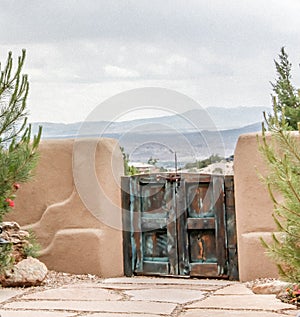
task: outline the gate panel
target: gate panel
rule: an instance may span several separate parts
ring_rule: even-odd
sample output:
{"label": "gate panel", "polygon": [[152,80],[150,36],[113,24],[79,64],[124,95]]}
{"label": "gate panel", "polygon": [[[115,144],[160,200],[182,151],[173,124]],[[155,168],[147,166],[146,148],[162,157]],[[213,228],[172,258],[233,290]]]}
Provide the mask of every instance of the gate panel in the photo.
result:
{"label": "gate panel", "polygon": [[225,249],[224,211],[223,200],[223,178],[215,176],[196,176],[185,179],[184,185],[186,190],[187,210],[187,231],[189,250],[190,276],[208,276],[215,277],[224,275],[224,269],[226,260]]}
{"label": "gate panel", "polygon": [[137,207],[134,202],[135,210],[133,210],[134,220],[134,233],[132,243],[133,247],[136,251],[136,262],[134,266],[134,272],[138,274],[145,274],[174,275],[178,274],[177,243],[176,217],[175,208],[175,188],[173,184],[164,180],[157,180],[155,176],[151,177],[140,176],[132,179],[132,186],[138,194],[139,198],[138,200],[139,204]]}
{"label": "gate panel", "polygon": [[213,175],[186,174],[173,178],[167,174],[161,175],[152,174],[122,178],[122,184],[127,192],[122,192],[123,215],[124,233],[124,268],[126,276],[134,274],[185,275],[204,277],[220,277],[234,279],[238,279],[237,255],[233,185],[233,176],[226,177]]}

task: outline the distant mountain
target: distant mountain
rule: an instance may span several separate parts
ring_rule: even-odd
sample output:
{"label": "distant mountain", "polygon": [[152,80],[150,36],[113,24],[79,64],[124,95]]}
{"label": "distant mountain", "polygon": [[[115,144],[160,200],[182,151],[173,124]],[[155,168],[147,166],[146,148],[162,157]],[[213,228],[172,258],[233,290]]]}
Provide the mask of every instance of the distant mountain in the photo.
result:
{"label": "distant mountain", "polygon": [[171,131],[168,133],[160,133],[159,130],[150,133],[130,132],[125,134],[118,138],[120,145],[124,147],[126,153],[130,154],[130,160],[135,161],[147,162],[150,157],[157,158],[164,166],[173,164],[174,151],[176,151],[178,160],[183,164],[197,160],[206,158],[213,154],[218,154],[226,157],[233,154],[239,134],[257,132],[261,130],[261,123],[259,122],[254,124],[246,126],[242,128],[218,131],[206,131],[208,130],[189,132],[175,133]]}
{"label": "distant mountain", "polygon": [[101,133],[112,133],[121,134],[137,128],[142,131],[152,131],[152,124],[160,125],[160,131],[167,130],[171,127],[181,132],[189,132],[197,130],[223,130],[239,128],[252,124],[263,121],[263,111],[270,111],[269,107],[258,106],[254,107],[242,107],[232,108],[212,107],[204,109],[195,109],[179,114],[168,116],[140,119],[120,122],[98,121],[72,123],[68,124],[43,122],[33,124],[36,131],[39,124],[43,125],[43,136],[46,138],[52,137],[57,138],[57,137],[76,136],[77,134],[86,135],[93,135]]}
{"label": "distant mountain", "polygon": [[229,109],[217,107],[211,107],[206,109],[211,117],[213,121],[218,128],[223,130],[226,129],[230,129],[239,128],[248,125],[263,121],[263,111],[270,112],[272,107],[256,106],[257,107],[245,107],[229,108]]}
{"label": "distant mountain", "polygon": [[150,157],[156,157],[162,165],[173,164],[174,151],[176,151],[179,163],[189,162],[208,157],[212,154],[217,154],[225,156],[232,155],[239,135],[245,133],[261,131],[262,112],[269,109],[265,107],[243,107],[226,109],[214,107],[214,108],[192,110],[184,113],[170,116],[150,118],[119,122],[109,122],[105,121],[93,122],[83,122],[67,124],[42,122],[33,124],[33,130],[36,131],[39,124],[43,126],[43,139],[56,138],[99,137],[109,137],[118,139],[120,144],[130,156],[130,160],[135,161],[147,162]]}

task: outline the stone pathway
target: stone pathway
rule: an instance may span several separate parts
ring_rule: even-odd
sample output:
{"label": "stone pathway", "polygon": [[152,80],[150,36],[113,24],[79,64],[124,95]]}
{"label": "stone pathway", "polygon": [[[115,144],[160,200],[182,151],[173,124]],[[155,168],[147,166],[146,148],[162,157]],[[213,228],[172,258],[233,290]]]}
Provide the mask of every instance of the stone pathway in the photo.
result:
{"label": "stone pathway", "polygon": [[242,283],[222,280],[211,280],[171,278],[135,277],[131,278],[117,278],[105,279],[99,282],[82,282],[49,289],[34,288],[26,289],[0,289],[0,317],[121,317],[156,317],[160,316],[183,317],[223,317],[227,316],[238,317],[278,317],[297,316],[297,311],[295,306],[283,303],[276,299],[274,295],[256,295]]}

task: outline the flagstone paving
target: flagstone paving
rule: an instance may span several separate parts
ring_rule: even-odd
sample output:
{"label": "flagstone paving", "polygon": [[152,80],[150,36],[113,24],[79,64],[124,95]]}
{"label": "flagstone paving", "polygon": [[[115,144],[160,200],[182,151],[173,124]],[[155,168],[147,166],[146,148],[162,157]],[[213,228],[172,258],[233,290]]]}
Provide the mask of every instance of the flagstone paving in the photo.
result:
{"label": "flagstone paving", "polygon": [[242,283],[222,280],[171,278],[138,277],[128,278],[121,278],[105,279],[100,281],[80,282],[55,288],[47,289],[40,287],[26,289],[0,289],[0,317],[121,317],[156,317],[160,316],[181,317],[224,317],[228,316],[237,317],[280,317],[297,316],[297,311],[295,306],[283,303],[273,295],[256,295]]}

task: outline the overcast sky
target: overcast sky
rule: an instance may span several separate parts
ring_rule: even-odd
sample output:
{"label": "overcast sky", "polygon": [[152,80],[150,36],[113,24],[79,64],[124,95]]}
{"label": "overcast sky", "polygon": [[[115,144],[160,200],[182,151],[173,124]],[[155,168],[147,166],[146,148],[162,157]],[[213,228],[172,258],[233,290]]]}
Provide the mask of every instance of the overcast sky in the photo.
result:
{"label": "overcast sky", "polygon": [[[293,66],[294,84],[300,86],[300,18],[300,0],[253,0],[249,1],[217,0],[180,1],[172,0],[131,1],[121,0],[72,0],[0,0],[0,59],[4,63],[8,51],[12,51],[16,59],[23,47],[27,50],[26,69],[31,82],[29,103],[30,117],[32,121],[72,122],[85,120],[95,107],[108,98],[129,89],[144,87],[159,87],[173,89],[194,99],[203,107],[216,106],[228,107],[270,105],[271,86],[269,82],[275,79],[274,61],[283,45],[285,46]],[[111,109],[103,109],[103,119],[111,119]]]}

